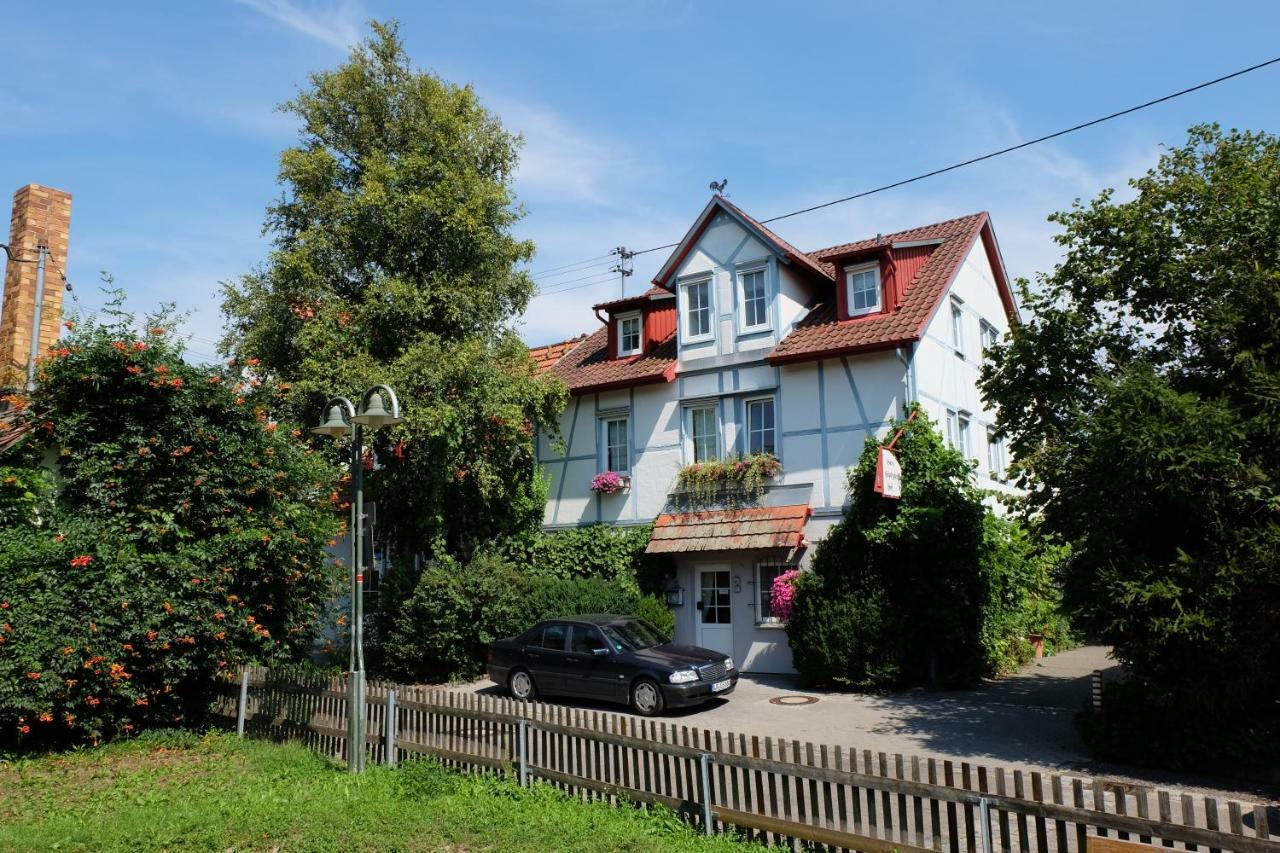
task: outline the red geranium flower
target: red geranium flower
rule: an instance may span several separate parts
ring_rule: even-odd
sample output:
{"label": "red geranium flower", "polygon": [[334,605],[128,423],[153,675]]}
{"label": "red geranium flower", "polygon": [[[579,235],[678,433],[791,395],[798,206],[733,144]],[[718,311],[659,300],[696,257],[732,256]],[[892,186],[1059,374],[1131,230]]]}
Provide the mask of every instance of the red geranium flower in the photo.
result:
{"label": "red geranium flower", "polygon": [[88,554],[75,557],[70,560],[70,564],[72,567],[81,568],[88,566],[93,558]]}

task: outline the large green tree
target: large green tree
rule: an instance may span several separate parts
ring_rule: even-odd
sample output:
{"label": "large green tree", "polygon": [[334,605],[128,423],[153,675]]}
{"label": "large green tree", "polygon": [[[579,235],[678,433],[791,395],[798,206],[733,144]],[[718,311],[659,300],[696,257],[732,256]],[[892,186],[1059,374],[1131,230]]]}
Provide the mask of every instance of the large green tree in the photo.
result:
{"label": "large green tree", "polygon": [[337,574],[325,549],[341,526],[336,469],[310,448],[300,427],[277,420],[280,401],[275,392],[229,369],[188,365],[166,318],[154,318],[139,336],[130,317],[116,315],[110,322],[80,324],[41,361],[38,388],[29,400],[16,400],[30,433],[24,445],[8,452],[0,491],[21,490],[17,500],[0,500],[6,512],[0,535],[0,746],[88,742],[144,727],[199,722],[215,681],[243,662],[296,661],[310,649],[322,611],[337,589]]}
{"label": "large green tree", "polygon": [[1130,694],[1144,709],[1143,735],[1134,740],[1159,750],[1208,741],[1210,730],[1230,721],[1274,719],[1280,685],[1280,521],[1280,137],[1198,126],[1184,145],[1167,151],[1152,170],[1130,182],[1134,197],[1120,202],[1109,192],[1050,218],[1061,226],[1065,259],[1033,285],[1020,283],[1028,319],[991,353],[982,390],[999,405],[1001,429],[1010,436],[1028,492],[1028,512],[1039,517],[1044,527],[1072,545],[1065,572],[1067,599],[1082,626],[1110,645],[1133,673]]}
{"label": "large green tree", "polygon": [[312,74],[309,85],[281,109],[300,120],[299,142],[280,155],[281,199],[269,208],[265,227],[275,246],[265,266],[225,288],[226,350],[289,388],[287,404],[298,420],[314,420],[329,394],[355,395],[375,382],[392,385],[402,398],[407,422],[375,439],[380,469],[369,479],[380,526],[402,555],[445,553],[466,558],[483,542],[536,530],[546,495],[536,471],[531,424],[554,424],[566,396],[561,382],[537,377],[526,350],[510,328],[535,291],[521,265],[533,256],[532,243],[516,239],[511,230],[524,213],[513,197],[512,182],[520,141],[478,102],[475,92],[413,69],[393,24],[373,24],[373,33],[338,69]]}

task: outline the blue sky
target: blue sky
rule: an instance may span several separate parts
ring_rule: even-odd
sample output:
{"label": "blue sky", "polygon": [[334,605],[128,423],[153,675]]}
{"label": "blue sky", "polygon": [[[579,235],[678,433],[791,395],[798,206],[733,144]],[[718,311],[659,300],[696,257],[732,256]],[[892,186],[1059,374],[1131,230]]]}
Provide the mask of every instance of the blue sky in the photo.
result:
{"label": "blue sky", "polygon": [[[603,255],[617,244],[639,249],[677,240],[708,198],[708,182],[727,176],[732,200],[760,219],[851,193],[1017,142],[1235,70],[1280,53],[1280,7],[1272,3],[919,3],[915,4],[704,2],[391,3],[380,0],[232,0],[197,4],[65,2],[23,17],[22,36],[7,39],[0,67],[0,196],[32,181],[67,190],[75,196],[67,273],[83,306],[98,306],[97,272],[109,270],[139,312],[168,300],[193,313],[188,329],[195,358],[211,358],[219,332],[218,285],[262,261],[268,246],[260,231],[264,206],[274,196],[277,153],[295,137],[291,119],[272,111],[315,70],[338,65],[368,18],[397,18],[414,62],[456,83],[472,82],[484,102],[527,139],[517,187],[528,214],[518,230],[538,243],[535,273]],[[1280,65],[1103,126],[916,185],[777,224],[781,235],[805,250],[984,209],[990,211],[1011,273],[1024,277],[1051,266],[1057,255],[1047,214],[1150,167],[1164,143],[1179,144],[1189,125],[1206,120],[1254,130],[1280,131]],[[591,304],[618,295],[616,279],[591,284],[607,262],[538,278],[549,293],[535,299],[519,330],[532,345],[592,329]],[[643,289],[665,253],[639,257],[627,292]]]}

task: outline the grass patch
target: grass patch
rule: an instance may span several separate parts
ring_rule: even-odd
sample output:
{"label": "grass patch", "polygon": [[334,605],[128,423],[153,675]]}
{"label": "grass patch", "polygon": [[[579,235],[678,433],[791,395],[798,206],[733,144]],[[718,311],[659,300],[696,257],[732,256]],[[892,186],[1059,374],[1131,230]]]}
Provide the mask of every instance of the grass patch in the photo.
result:
{"label": "grass patch", "polygon": [[299,746],[240,740],[225,734],[159,733],[105,747],[20,760],[0,766],[0,850],[138,850],[142,849],[249,850],[440,850],[727,851],[742,848],[728,839],[706,839],[667,811],[646,812],[599,803],[583,804],[541,784],[524,790],[510,781],[456,774],[427,761],[411,761],[394,770],[375,766],[359,777]]}

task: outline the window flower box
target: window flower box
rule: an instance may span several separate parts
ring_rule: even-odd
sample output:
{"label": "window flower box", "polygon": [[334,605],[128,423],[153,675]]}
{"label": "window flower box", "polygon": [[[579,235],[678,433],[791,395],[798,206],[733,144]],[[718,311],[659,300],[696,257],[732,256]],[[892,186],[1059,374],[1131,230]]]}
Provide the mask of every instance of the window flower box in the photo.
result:
{"label": "window flower box", "polygon": [[605,471],[594,476],[591,482],[591,489],[598,494],[611,495],[619,492],[624,493],[629,492],[631,485],[631,478],[629,474],[624,474],[612,471]]}
{"label": "window flower box", "polygon": [[687,465],[678,472],[676,483],[678,489],[688,501],[694,504],[710,504],[722,498],[729,498],[731,502],[751,502],[759,499],[764,492],[766,483],[781,473],[782,467],[777,457],[770,453],[755,453],[746,456]]}

